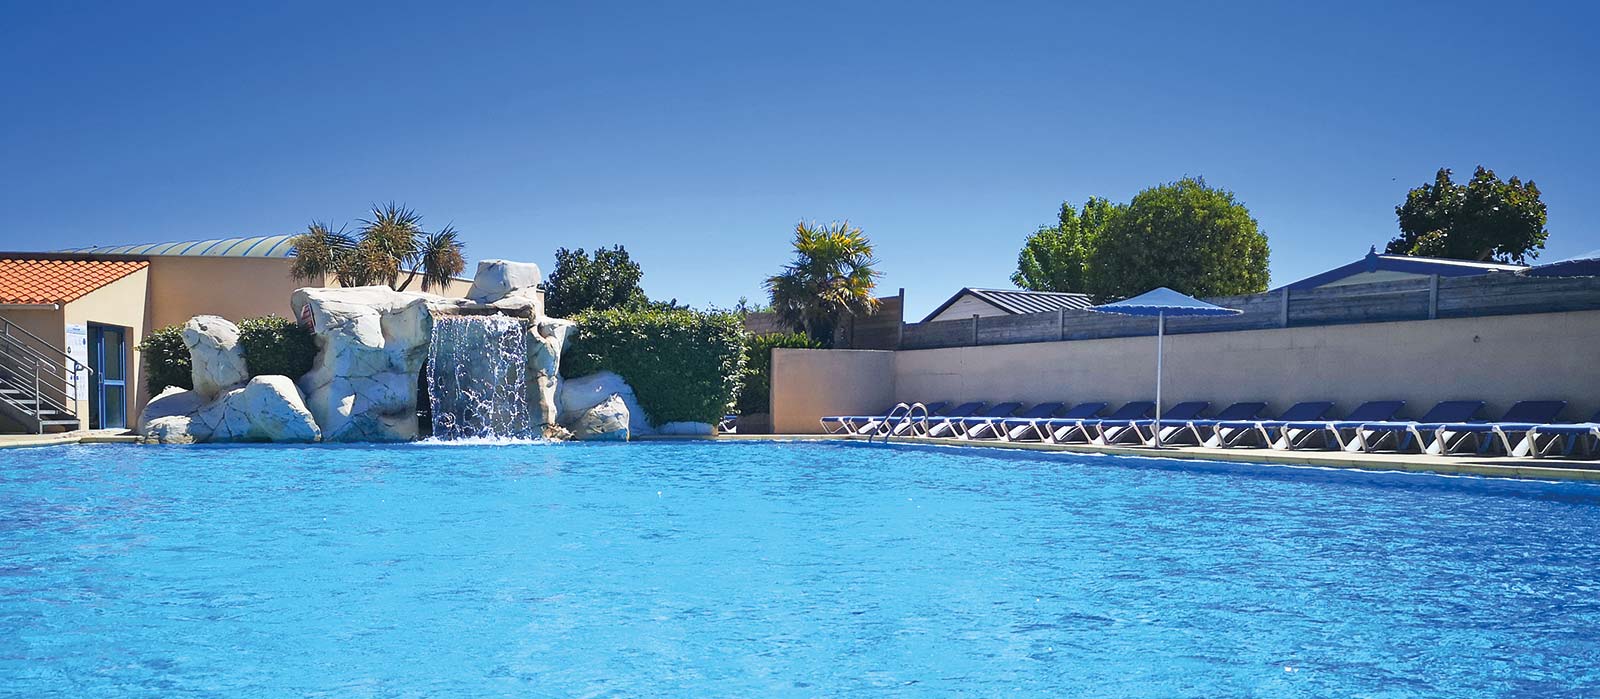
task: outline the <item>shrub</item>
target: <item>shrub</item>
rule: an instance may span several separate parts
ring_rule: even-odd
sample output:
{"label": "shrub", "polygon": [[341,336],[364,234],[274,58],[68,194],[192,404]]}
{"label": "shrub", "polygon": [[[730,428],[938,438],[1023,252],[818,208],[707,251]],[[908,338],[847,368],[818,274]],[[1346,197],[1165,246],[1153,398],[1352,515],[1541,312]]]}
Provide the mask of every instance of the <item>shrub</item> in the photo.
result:
{"label": "shrub", "polygon": [[290,320],[273,315],[263,317],[247,319],[239,323],[240,336],[239,340],[251,377],[265,375],[283,375],[296,380],[311,369],[318,351],[312,331]]}
{"label": "shrub", "polygon": [[772,349],[777,348],[819,348],[823,346],[803,333],[771,333],[758,335],[745,335],[745,364],[737,406],[738,412],[745,415],[769,412]]}
{"label": "shrub", "polygon": [[681,421],[716,423],[734,401],[744,363],[743,334],[737,316],[727,313],[706,313],[689,310],[651,307],[639,309],[611,309],[587,311],[577,316],[578,329],[562,360],[562,375],[575,378],[603,370],[612,370],[628,382],[653,424]]}
{"label": "shrub", "polygon": [[150,332],[135,348],[141,353],[147,377],[147,391],[152,397],[169,387],[176,386],[186,389],[193,389],[190,354],[182,338],[182,325],[171,325]]}

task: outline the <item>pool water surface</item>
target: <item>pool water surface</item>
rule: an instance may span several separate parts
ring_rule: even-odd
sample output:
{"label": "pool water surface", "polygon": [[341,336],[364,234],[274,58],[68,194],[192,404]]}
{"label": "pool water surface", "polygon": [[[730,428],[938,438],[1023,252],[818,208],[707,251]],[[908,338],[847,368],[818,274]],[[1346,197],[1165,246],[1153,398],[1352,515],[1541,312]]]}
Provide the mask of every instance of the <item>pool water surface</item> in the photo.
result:
{"label": "pool water surface", "polygon": [[0,450],[0,696],[9,697],[1499,697],[1600,697],[1600,487],[1058,454],[1011,456],[990,451],[830,444],[674,442],[613,445],[163,448],[107,445]]}

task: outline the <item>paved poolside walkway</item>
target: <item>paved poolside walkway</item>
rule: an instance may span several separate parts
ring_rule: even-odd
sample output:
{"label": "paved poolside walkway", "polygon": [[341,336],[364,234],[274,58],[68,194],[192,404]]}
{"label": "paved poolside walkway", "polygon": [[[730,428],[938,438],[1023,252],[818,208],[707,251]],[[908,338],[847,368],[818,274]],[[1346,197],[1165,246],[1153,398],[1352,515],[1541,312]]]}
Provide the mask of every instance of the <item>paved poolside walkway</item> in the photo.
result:
{"label": "paved poolside walkway", "polygon": [[84,430],[50,434],[0,434],[0,449],[22,447],[45,446],[63,444],[92,443],[138,443],[140,438],[122,429],[111,430]]}
{"label": "paved poolside walkway", "polygon": [[[1287,451],[1252,448],[1225,449],[1185,446],[1154,449],[1121,445],[1050,444],[972,440],[896,437],[893,443],[1119,455],[1244,463],[1296,465],[1383,471],[1401,471],[1461,474],[1523,479],[1600,481],[1600,460],[1539,459],[1525,458],[1382,453],[1355,453],[1332,451]],[[848,435],[720,435],[718,439],[833,440],[867,442],[867,437]]]}

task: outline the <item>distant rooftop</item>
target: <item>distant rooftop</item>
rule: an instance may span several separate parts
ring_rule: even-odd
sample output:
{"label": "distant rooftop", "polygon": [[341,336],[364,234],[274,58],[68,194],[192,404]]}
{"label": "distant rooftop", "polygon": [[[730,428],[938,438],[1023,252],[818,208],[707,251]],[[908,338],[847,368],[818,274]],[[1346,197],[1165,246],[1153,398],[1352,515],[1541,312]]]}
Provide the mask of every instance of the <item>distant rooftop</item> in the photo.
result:
{"label": "distant rooftop", "polygon": [[1377,254],[1374,248],[1362,259],[1287,285],[1287,289],[1296,290],[1315,288],[1359,274],[1381,271],[1447,277],[1470,276],[1495,272],[1515,272],[1528,268],[1523,265],[1482,262],[1453,259],[1383,254]]}
{"label": "distant rooftop", "polygon": [[969,288],[962,289],[928,315],[924,323],[937,316],[965,295],[973,296],[1009,314],[1023,314],[1055,311],[1063,309],[1085,309],[1095,304],[1088,295],[1076,293],[1032,291],[1012,289]]}
{"label": "distant rooftop", "polygon": [[219,257],[245,257],[284,258],[291,257],[294,248],[293,241],[298,234],[287,235],[243,237],[204,240],[133,244],[129,245],[97,246],[64,249],[57,252],[109,255]]}

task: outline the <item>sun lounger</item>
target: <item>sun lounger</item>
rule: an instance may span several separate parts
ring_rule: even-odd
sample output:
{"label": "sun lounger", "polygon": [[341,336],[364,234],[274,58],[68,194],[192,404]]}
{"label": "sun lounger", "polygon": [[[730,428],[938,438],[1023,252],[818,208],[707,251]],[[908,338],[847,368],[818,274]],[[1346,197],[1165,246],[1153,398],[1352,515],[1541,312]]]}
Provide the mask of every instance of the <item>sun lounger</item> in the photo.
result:
{"label": "sun lounger", "polygon": [[[1162,437],[1162,443],[1181,444],[1185,443],[1212,447],[1221,446],[1225,435],[1232,438],[1235,432],[1254,432],[1247,428],[1223,428],[1223,424],[1255,419],[1267,407],[1265,402],[1238,402],[1228,406],[1211,419],[1191,419],[1169,434],[1164,430]],[[1162,422],[1164,427],[1168,421],[1164,418]]]}
{"label": "sun lounger", "polygon": [[951,410],[946,414],[935,416],[931,416],[920,425],[921,436],[928,437],[954,436],[955,420],[972,416],[984,409],[987,403],[979,400],[962,404]]}
{"label": "sun lounger", "polygon": [[962,421],[964,428],[964,437],[970,439],[999,439],[1003,441],[1008,440],[1008,431],[1004,425],[1013,420],[1031,420],[1048,418],[1063,408],[1064,404],[1060,402],[1049,402],[1036,405],[1016,416],[967,418]]}
{"label": "sun lounger", "polygon": [[1435,444],[1432,438],[1442,425],[1469,422],[1483,409],[1485,401],[1444,401],[1435,406],[1416,422],[1392,421],[1363,423],[1355,432],[1356,442],[1361,452],[1379,451],[1388,442],[1396,452],[1406,451],[1414,446],[1421,453],[1436,453],[1441,445]]}
{"label": "sun lounger", "polygon": [[1131,420],[1148,417],[1154,408],[1154,403],[1150,401],[1137,401],[1126,404],[1105,418],[1082,418],[1078,417],[1053,419],[1044,421],[1042,430],[1045,442],[1053,443],[1089,442],[1099,433],[1094,429],[1102,421],[1125,422]]}
{"label": "sun lounger", "polygon": [[1506,456],[1526,456],[1532,451],[1532,445],[1528,438],[1530,432],[1541,425],[1554,422],[1566,405],[1566,401],[1522,401],[1513,405],[1499,421],[1484,423],[1463,423],[1445,424],[1435,430],[1434,444],[1438,445],[1437,452],[1444,454],[1453,453],[1470,441],[1474,443],[1476,453],[1485,454],[1498,443]]}
{"label": "sun lounger", "polygon": [[[1135,419],[1122,421],[1104,420],[1094,425],[1096,436],[1092,443],[1099,444],[1136,443],[1148,446],[1155,445],[1156,426],[1154,419]],[[1161,424],[1160,428],[1163,439],[1170,433],[1181,430],[1189,420],[1198,419],[1211,403],[1205,401],[1188,401],[1179,403],[1162,412]]]}
{"label": "sun lounger", "polygon": [[1089,402],[1079,404],[1067,410],[1041,418],[1011,418],[1001,422],[1005,441],[1047,441],[1047,424],[1054,422],[1075,422],[1079,420],[1092,419],[1106,407],[1106,402]]}
{"label": "sun lounger", "polygon": [[983,411],[980,415],[954,420],[951,427],[952,436],[959,439],[970,439],[969,433],[971,430],[985,427],[992,421],[998,420],[1013,416],[1022,405],[1022,402],[1005,402],[993,406]]}
{"label": "sun lounger", "polygon": [[1220,420],[1212,428],[1214,432],[1212,439],[1205,445],[1219,447],[1232,447],[1241,445],[1248,440],[1254,440],[1257,446],[1272,447],[1282,441],[1284,446],[1275,448],[1288,448],[1288,442],[1298,438],[1303,439],[1311,434],[1313,430],[1286,430],[1282,427],[1288,423],[1321,420],[1334,405],[1331,401],[1299,402],[1283,412],[1278,418],[1269,420]]}
{"label": "sun lounger", "polygon": [[1563,456],[1571,456],[1580,450],[1584,456],[1594,456],[1600,452],[1600,411],[1598,411],[1585,423],[1557,424],[1538,425],[1529,431],[1529,439],[1532,449],[1532,455],[1536,457],[1550,456],[1557,451],[1556,447],[1560,446],[1559,453]]}
{"label": "sun lounger", "polygon": [[[1354,433],[1367,423],[1391,420],[1405,406],[1405,401],[1370,401],[1360,405],[1343,420],[1323,420],[1283,421],[1265,431],[1269,446],[1276,449],[1295,449],[1311,446],[1313,442],[1319,442],[1321,447],[1353,450],[1359,446]],[[1277,430],[1276,436],[1272,432],[1272,428]]]}

